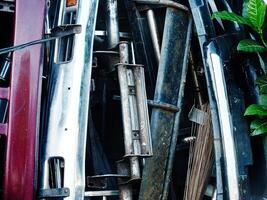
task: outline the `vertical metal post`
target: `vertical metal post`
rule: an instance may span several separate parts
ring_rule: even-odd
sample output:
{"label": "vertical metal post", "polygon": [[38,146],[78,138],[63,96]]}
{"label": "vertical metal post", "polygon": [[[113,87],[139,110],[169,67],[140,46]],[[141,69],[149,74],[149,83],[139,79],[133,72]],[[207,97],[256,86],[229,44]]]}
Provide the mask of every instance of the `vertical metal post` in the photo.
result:
{"label": "vertical metal post", "polygon": [[131,90],[135,90],[134,85],[135,84],[133,78],[132,70],[128,69],[126,65],[122,64],[129,64],[129,47],[128,42],[123,42],[119,44],[120,56],[120,61],[121,65],[118,66],[118,74],[120,86],[121,99],[122,111],[123,120],[124,134],[125,154],[129,157],[131,173],[131,179],[140,179],[140,171],[138,158],[135,156],[138,152],[138,148],[135,143],[134,137],[133,130],[138,130],[139,128],[137,118],[136,103],[136,99],[132,98],[130,94]]}
{"label": "vertical metal post", "polygon": [[128,99],[128,92],[127,71],[127,67],[122,64],[128,64],[129,62],[129,56],[128,43],[124,42],[125,43],[120,43],[119,47],[120,57],[120,61],[121,65],[118,66],[118,75],[120,87],[121,103],[122,107],[122,111],[124,138],[125,152],[126,156],[128,156],[134,153],[133,151],[132,136],[132,128],[130,112],[130,107]]}
{"label": "vertical metal post", "polygon": [[[122,200],[132,200],[132,195],[133,197],[132,190],[132,185],[129,183],[123,183],[123,181],[119,179],[118,180],[120,194],[119,192],[119,199]],[[118,174],[123,175],[129,175],[129,172],[128,165],[124,160],[117,162],[117,170]]]}
{"label": "vertical metal post", "polygon": [[132,189],[131,185],[122,185],[118,188],[120,188],[120,194],[119,199],[122,200],[132,200]]}
{"label": "vertical metal post", "polygon": [[155,17],[154,12],[152,9],[149,9],[147,12],[148,26],[149,24],[150,33],[153,44],[153,46],[155,54],[157,61],[158,65],[159,64],[160,56],[160,44],[159,39],[157,26]]}
{"label": "vertical metal post", "polygon": [[117,0],[106,0],[106,24],[108,49],[112,49],[116,47],[119,43],[120,40],[119,35],[119,30],[118,15]]}

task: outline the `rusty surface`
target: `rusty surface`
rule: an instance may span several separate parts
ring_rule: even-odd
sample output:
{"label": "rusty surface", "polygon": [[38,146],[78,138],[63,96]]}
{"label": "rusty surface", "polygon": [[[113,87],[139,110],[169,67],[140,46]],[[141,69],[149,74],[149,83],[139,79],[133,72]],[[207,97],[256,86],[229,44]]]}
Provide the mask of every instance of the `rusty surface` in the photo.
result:
{"label": "rusty surface", "polygon": [[[169,7],[166,14],[165,27],[163,37],[161,56],[155,92],[154,101],[172,105],[179,108],[182,106],[183,92],[183,87],[185,83],[185,79],[187,68],[187,61],[188,47],[187,49],[189,19],[188,15],[182,11],[178,11]],[[157,108],[153,108],[151,119],[151,128],[153,151],[154,152],[153,157],[147,159],[146,164],[144,168],[143,175],[139,197],[139,200],[152,200],[162,199],[163,189],[165,187],[166,175],[167,170],[171,170],[168,166],[168,158],[170,155],[170,148],[174,142],[173,137],[175,137],[175,130],[177,130],[179,126],[179,118],[180,112],[175,113]]]}

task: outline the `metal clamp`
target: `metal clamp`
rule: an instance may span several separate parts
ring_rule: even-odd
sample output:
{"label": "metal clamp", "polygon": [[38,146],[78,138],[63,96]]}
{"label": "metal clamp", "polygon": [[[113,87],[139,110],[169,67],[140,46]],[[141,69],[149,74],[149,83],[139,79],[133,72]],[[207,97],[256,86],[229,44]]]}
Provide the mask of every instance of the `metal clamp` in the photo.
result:
{"label": "metal clamp", "polygon": [[149,100],[148,99],[148,104],[153,107],[156,108],[162,109],[162,110],[171,112],[175,113],[180,111],[181,109],[176,106],[175,106],[171,104],[160,102]]}
{"label": "metal clamp", "polygon": [[144,67],[144,65],[140,64],[136,64],[122,63],[118,63],[113,66],[116,67],[117,67],[122,65],[130,68],[133,67]]}
{"label": "metal clamp", "polygon": [[87,179],[87,186],[90,188],[105,189],[107,186],[107,182],[109,178],[115,178],[124,179],[128,179],[130,178],[129,175],[112,174],[105,174],[103,175],[88,176]]}

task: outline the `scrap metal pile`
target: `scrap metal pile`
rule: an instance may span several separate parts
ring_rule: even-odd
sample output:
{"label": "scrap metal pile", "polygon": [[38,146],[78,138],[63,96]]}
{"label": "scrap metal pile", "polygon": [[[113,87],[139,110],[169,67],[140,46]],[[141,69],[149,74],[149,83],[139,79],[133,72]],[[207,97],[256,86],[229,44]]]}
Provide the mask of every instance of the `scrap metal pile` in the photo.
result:
{"label": "scrap metal pile", "polygon": [[0,194],[2,200],[28,200],[39,199],[70,200],[88,199],[115,200],[171,200],[180,199],[189,200],[212,199],[220,200],[259,199],[267,199],[267,147],[260,138],[250,139],[248,121],[243,116],[245,108],[249,103],[257,102],[259,94],[255,81],[257,75],[262,73],[263,58],[259,55],[249,55],[235,51],[239,40],[253,35],[241,25],[212,18],[212,13],[222,10],[241,13],[243,0],[190,0],[186,1],[156,0],[0,0],[0,24],[5,30],[0,33],[0,150]]}

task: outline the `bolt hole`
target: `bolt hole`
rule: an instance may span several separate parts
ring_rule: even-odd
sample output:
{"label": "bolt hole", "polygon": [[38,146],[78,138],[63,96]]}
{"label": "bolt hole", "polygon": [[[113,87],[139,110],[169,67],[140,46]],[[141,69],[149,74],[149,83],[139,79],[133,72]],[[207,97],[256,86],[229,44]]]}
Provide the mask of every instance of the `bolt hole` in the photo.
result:
{"label": "bolt hole", "polygon": [[70,88],[72,87],[68,87],[68,90],[72,89]]}
{"label": "bolt hole", "polygon": [[65,128],[65,132],[66,131],[69,129]]}

